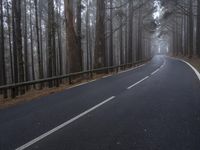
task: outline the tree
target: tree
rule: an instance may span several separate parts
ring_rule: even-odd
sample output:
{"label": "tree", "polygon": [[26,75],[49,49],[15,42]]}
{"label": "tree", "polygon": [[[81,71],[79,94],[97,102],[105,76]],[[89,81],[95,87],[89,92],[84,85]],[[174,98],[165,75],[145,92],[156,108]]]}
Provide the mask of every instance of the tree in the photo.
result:
{"label": "tree", "polygon": [[81,11],[82,3],[81,5],[82,1],[83,0],[77,0],[77,40],[78,44],[77,42],[78,48],[79,50],[83,49],[81,47],[81,41],[82,37],[81,36],[82,33],[81,28],[81,23],[82,25],[81,21],[82,23],[81,18]]}
{"label": "tree", "polygon": [[[56,60],[55,56],[56,58],[55,49],[55,28],[54,7],[54,0],[48,0],[48,44],[47,42],[48,48],[48,69],[47,67],[48,73],[48,77],[51,77],[56,75]],[[53,84],[48,85],[51,87],[52,85]]]}
{"label": "tree", "polygon": [[[3,4],[2,0],[0,0],[0,65],[1,69],[0,74],[0,86],[3,85],[7,84],[6,83],[6,77],[5,62],[5,52],[4,37],[4,24],[3,17],[4,19],[3,14]],[[4,92],[4,97],[7,97],[6,92]]]}
{"label": "tree", "polygon": [[196,38],[196,42],[197,54],[199,58],[200,56],[200,41],[199,43],[200,35],[200,0],[197,0],[197,27]]}
{"label": "tree", "polygon": [[113,56],[114,58],[113,53],[113,7],[112,9],[113,5],[113,0],[110,0],[110,25],[109,23],[110,27],[110,35],[109,50],[109,65],[112,66],[113,66]]}
{"label": "tree", "polygon": [[129,14],[128,15],[128,63],[132,63],[133,61],[133,43],[132,45],[133,39],[133,1],[130,1],[128,9]]}
{"label": "tree", "polygon": [[[17,84],[18,80],[18,76],[19,78],[19,82],[24,82],[24,63],[23,59],[22,44],[22,38],[21,21],[21,1],[19,0],[14,0],[12,1],[13,13],[13,49],[15,56],[14,60],[15,68],[15,81]],[[25,90],[22,88],[21,87],[20,94],[24,94]],[[18,70],[19,67],[19,72]],[[18,67],[17,65],[18,63]]]}
{"label": "tree", "polygon": [[31,0],[29,1],[30,13],[30,17],[29,15],[30,23],[29,21],[30,27],[30,42],[31,56],[31,66],[32,76],[32,80],[35,80],[35,67],[34,63],[35,65],[34,57],[33,42],[33,29],[32,14],[32,5]]}
{"label": "tree", "polygon": [[96,30],[95,47],[95,68],[98,68],[105,67],[106,62],[105,53],[105,23],[104,25],[105,21],[105,0],[97,0],[96,11]]}
{"label": "tree", "polygon": [[193,54],[193,34],[194,36],[193,31],[194,24],[193,15],[193,0],[190,0],[189,3],[189,21],[188,19],[189,23],[189,58],[192,58]]}
{"label": "tree", "polygon": [[66,27],[67,42],[67,46],[69,50],[69,65],[70,71],[71,73],[78,72],[82,70],[82,52],[80,48],[77,44],[78,43],[78,39],[76,34],[73,22],[74,18],[73,11],[73,2],[70,0],[64,0],[65,7],[65,11]]}
{"label": "tree", "polygon": [[39,28],[38,13],[38,0],[34,0],[35,8],[35,20],[36,32],[37,46],[38,63],[39,69],[39,79],[42,79],[43,77],[43,66],[41,54],[41,50],[40,47],[41,49],[40,45],[41,47],[40,42],[40,37],[39,32],[40,32]]}
{"label": "tree", "polygon": [[30,80],[29,77],[29,69],[28,65],[29,67],[28,62],[28,44],[27,29],[27,4],[26,0],[23,1],[24,6],[23,4],[24,8],[24,19],[23,17],[24,21],[23,23],[24,27],[24,33],[23,31],[24,35],[23,34],[24,42],[24,57],[25,55],[24,59],[25,71],[25,81],[29,81]]}

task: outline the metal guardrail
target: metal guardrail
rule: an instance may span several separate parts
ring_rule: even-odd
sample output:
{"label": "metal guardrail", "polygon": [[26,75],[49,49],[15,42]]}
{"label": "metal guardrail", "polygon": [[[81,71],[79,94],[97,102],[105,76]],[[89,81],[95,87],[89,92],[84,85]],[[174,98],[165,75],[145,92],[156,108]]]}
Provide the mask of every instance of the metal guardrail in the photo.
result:
{"label": "metal guardrail", "polygon": [[[130,63],[117,66],[107,67],[95,69],[81,72],[67,74],[65,75],[52,77],[50,78],[41,79],[37,80],[24,82],[11,84],[2,86],[0,86],[0,91],[4,91],[1,93],[7,93],[8,90],[14,91],[19,88],[24,87],[31,86],[39,84],[42,84],[50,82],[57,81],[65,79],[69,79],[69,84],[73,84],[72,83],[71,81],[73,77],[76,77],[82,75],[86,75],[84,74],[90,75],[91,78],[93,78],[93,74],[96,73],[103,71],[107,72],[105,73],[113,72],[117,72],[122,69],[130,68],[139,64],[149,61],[150,59],[146,60],[144,60],[133,63]],[[15,94],[11,94],[11,96],[13,99],[16,95]],[[59,86],[59,85],[60,84],[56,85]],[[7,96],[5,97],[4,95],[5,99]],[[55,87],[57,86],[52,86]]]}

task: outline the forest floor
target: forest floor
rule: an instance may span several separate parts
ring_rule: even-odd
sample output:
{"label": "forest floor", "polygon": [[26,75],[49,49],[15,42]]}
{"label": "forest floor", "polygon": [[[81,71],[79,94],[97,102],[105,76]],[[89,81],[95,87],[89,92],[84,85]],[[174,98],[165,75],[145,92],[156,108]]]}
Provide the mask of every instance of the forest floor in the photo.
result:
{"label": "forest floor", "polygon": [[[92,79],[86,79],[88,78],[82,79],[84,78],[79,78],[75,80],[73,80],[73,84],[69,84],[66,80],[66,83],[61,84],[59,87],[47,88],[41,89],[43,90],[32,89],[25,94],[17,97],[13,99],[9,98],[7,99],[3,99],[2,95],[0,95],[0,109],[2,109],[14,106],[19,104],[22,103],[34,100],[38,100],[39,98],[47,96],[53,94],[57,93],[62,92],[67,89],[69,89],[78,86],[78,85],[90,82],[94,80],[97,80],[103,78],[107,76],[110,76],[116,74],[116,72],[111,72],[108,74],[103,73],[99,74],[94,74]],[[127,70],[130,69],[132,68],[127,68]],[[123,71],[125,70],[120,70]],[[137,67],[136,65],[135,67]]]}

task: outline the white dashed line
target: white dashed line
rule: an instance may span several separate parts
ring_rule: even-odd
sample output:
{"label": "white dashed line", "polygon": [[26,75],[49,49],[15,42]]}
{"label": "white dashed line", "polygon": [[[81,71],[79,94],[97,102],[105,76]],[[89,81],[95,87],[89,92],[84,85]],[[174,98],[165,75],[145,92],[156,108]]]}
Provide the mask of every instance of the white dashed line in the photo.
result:
{"label": "white dashed line", "polygon": [[75,117],[67,121],[51,130],[45,133],[38,137],[23,145],[16,149],[17,150],[23,150],[38,142],[39,141],[40,141],[50,135],[63,128],[69,125],[82,117],[83,117],[89,113],[95,110],[100,107],[106,103],[107,103],[114,99],[116,97],[114,96],[111,97],[95,106],[89,109]]}
{"label": "white dashed line", "polygon": [[134,84],[128,87],[127,90],[129,90],[134,87],[141,83],[142,82],[148,79],[150,77],[148,76],[146,77]]}
{"label": "white dashed line", "polygon": [[161,68],[158,69],[155,71],[150,74],[153,75],[157,73],[160,69]]}
{"label": "white dashed line", "polygon": [[[127,90],[129,90],[134,87],[141,83],[142,82],[148,79],[150,76],[148,76],[144,78],[132,85],[127,88]],[[159,71],[160,71],[160,69],[164,67],[166,64],[166,60],[164,60],[164,62],[162,66],[153,72],[152,71],[151,76],[155,74]]]}

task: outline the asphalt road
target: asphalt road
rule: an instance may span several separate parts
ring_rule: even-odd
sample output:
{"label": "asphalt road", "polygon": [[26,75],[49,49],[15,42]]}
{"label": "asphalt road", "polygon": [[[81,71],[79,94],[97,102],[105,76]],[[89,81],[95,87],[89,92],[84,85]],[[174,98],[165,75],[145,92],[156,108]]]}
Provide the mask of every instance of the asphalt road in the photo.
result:
{"label": "asphalt road", "polygon": [[24,149],[55,150],[200,150],[200,82],[193,70],[186,64],[180,61],[161,56],[155,56],[153,60],[145,65],[133,70],[109,77],[64,91],[64,92],[55,94],[0,111],[0,150]]}

